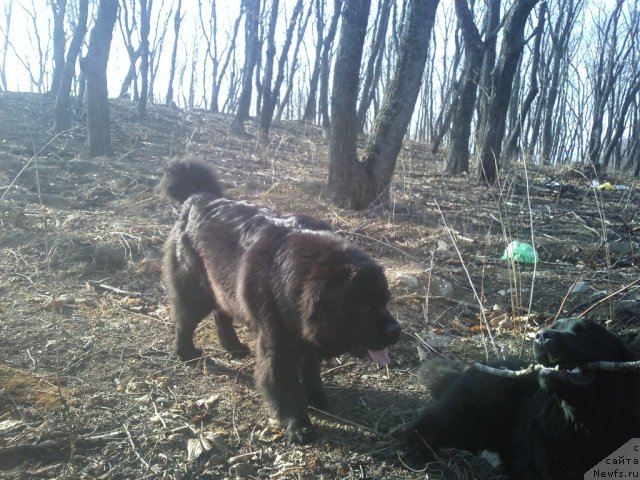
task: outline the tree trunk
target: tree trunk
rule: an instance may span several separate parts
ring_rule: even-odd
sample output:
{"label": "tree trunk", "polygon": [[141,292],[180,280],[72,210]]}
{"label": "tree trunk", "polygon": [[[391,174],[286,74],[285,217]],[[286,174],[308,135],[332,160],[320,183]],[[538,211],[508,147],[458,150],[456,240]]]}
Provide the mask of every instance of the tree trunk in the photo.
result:
{"label": "tree trunk", "polygon": [[388,22],[391,10],[390,5],[390,0],[382,0],[380,7],[380,15],[374,37],[370,54],[365,72],[365,77],[360,98],[360,103],[357,110],[359,130],[363,132],[367,112],[375,94],[376,85],[378,84],[381,72],[381,64],[387,32]]}
{"label": "tree trunk", "polygon": [[381,108],[376,116],[369,141],[364,151],[363,158],[367,172],[371,173],[371,187],[367,188],[363,195],[351,196],[351,203],[357,208],[363,208],[376,201],[387,201],[389,192],[389,188],[395,168],[398,155],[416,104],[421,85],[428,52],[429,43],[439,0],[409,0],[407,7],[408,11],[402,33],[403,37],[399,48],[397,61],[391,82],[387,89]]}
{"label": "tree trunk", "polygon": [[482,131],[485,127],[488,103],[492,93],[492,86],[491,77],[496,61],[497,37],[497,32],[500,27],[500,22],[501,0],[485,0],[486,8],[485,15],[483,21],[483,30],[485,46],[485,50],[480,74],[479,85],[478,99],[476,107],[477,113],[477,119],[475,132],[476,138],[481,137]]}
{"label": "tree trunk", "polygon": [[244,0],[245,16],[245,58],[242,76],[242,85],[241,92],[235,116],[231,125],[231,131],[236,134],[242,134],[245,132],[244,127],[244,122],[249,116],[249,112],[251,103],[253,74],[256,64],[259,52],[259,47],[258,28],[260,12],[260,0]]}
{"label": "tree trunk", "polygon": [[174,103],[173,99],[174,93],[173,88],[173,84],[175,73],[177,52],[180,28],[183,17],[181,13],[181,8],[182,0],[178,0],[178,3],[174,17],[174,32],[175,34],[172,52],[168,84],[168,88],[165,103],[167,105],[171,105]]}
{"label": "tree trunk", "polygon": [[[329,176],[329,187],[337,202],[347,204],[350,208],[361,209],[386,200],[398,155],[417,100],[427,56],[429,41],[435,18],[435,14],[439,0],[409,0],[407,4],[407,13],[393,76],[380,110],[375,118],[371,136],[363,154],[363,162],[358,162],[355,152],[356,134],[351,133],[347,140],[353,141],[353,145],[349,147],[345,144],[335,145],[334,136],[343,136],[337,133],[343,129],[357,129],[357,125],[345,125],[346,120],[341,117],[341,112],[334,112],[341,100],[351,101],[351,98],[341,99],[335,92],[341,88],[338,82],[350,80],[337,77],[340,59],[336,60],[336,70],[334,74],[334,94],[332,98],[332,125],[331,158]],[[360,55],[352,68],[359,69],[362,49],[360,44]],[[334,146],[336,151],[346,152],[346,155],[334,155]],[[354,112],[350,111],[348,120],[352,121]],[[357,80],[352,88],[357,93]],[[344,21],[349,21],[345,11]],[[341,38],[340,50],[344,40]],[[344,56],[342,61],[349,61]]]}
{"label": "tree trunk", "polygon": [[72,113],[70,109],[70,100],[71,86],[75,72],[75,65],[82,46],[87,29],[88,7],[88,0],[79,0],[79,13],[72,40],[68,50],[65,65],[56,98],[54,110],[54,132],[58,132],[69,129],[71,126]]}
{"label": "tree trunk", "polygon": [[219,97],[221,85],[232,57],[235,53],[236,45],[236,41],[240,23],[243,15],[243,9],[241,7],[238,15],[234,23],[233,32],[226,50],[226,56],[224,62],[219,70],[217,78],[212,78],[213,82],[211,95],[210,110],[215,113],[219,113]]}
{"label": "tree trunk", "polygon": [[88,152],[91,157],[103,155],[112,156],[113,152],[110,139],[110,126],[106,70],[109,56],[113,28],[115,24],[118,7],[118,0],[100,0],[97,17],[91,33],[87,55],[81,61],[81,67],[86,77],[87,85],[87,119],[88,141]]}
{"label": "tree trunk", "polygon": [[467,5],[467,0],[455,0],[456,11],[462,31],[465,48],[465,59],[463,71],[461,77],[458,97],[454,108],[453,119],[454,128],[451,133],[449,143],[449,148],[445,164],[445,175],[456,175],[468,171],[469,163],[469,141],[471,134],[471,127],[476,101],[477,88],[485,47],[474,21],[473,16]]}
{"label": "tree trunk", "polygon": [[[321,123],[324,131],[329,132],[331,122],[330,117],[328,103],[329,105],[329,88],[330,66],[330,54],[337,30],[337,27],[341,9],[344,8],[344,2],[341,0],[336,0],[334,7],[335,10],[329,30],[323,42],[323,49],[321,61],[320,87],[319,98],[319,107],[321,118]],[[367,13],[368,16],[368,8]]]}
{"label": "tree trunk", "polygon": [[59,90],[65,64],[65,40],[64,22],[66,10],[67,0],[51,0],[50,5],[52,9],[54,26],[53,29],[53,68],[51,85],[50,90],[50,94],[56,96]]}
{"label": "tree trunk", "polygon": [[524,45],[524,32],[530,12],[539,0],[515,0],[505,19],[501,51],[497,64],[492,75],[492,94],[487,109],[487,119],[485,128],[478,143],[479,161],[478,174],[480,181],[492,184],[496,181],[498,173],[498,167],[500,160],[502,143],[505,131],[506,116],[512,89],[513,80]]}
{"label": "tree trunk", "polygon": [[505,157],[508,158],[515,156],[517,152],[518,140],[521,134],[523,126],[531,108],[533,102],[539,92],[538,75],[540,63],[542,38],[547,10],[547,2],[540,3],[538,18],[538,24],[536,28],[532,59],[532,64],[530,74],[529,90],[522,105],[518,119],[505,144]]}
{"label": "tree trunk", "polygon": [[260,122],[260,132],[261,137],[267,137],[271,126],[276,105],[280,94],[280,90],[285,76],[285,67],[293,37],[293,33],[299,16],[302,10],[303,4],[303,0],[298,0],[292,12],[289,24],[286,33],[284,44],[281,51],[278,64],[278,72],[273,87],[270,87],[267,96],[267,88],[264,89],[263,98],[263,104]]}
{"label": "tree trunk", "polygon": [[147,109],[147,103],[149,91],[149,41],[150,19],[153,0],[140,0],[140,33],[141,37],[140,50],[141,63],[140,68],[141,81],[140,90],[140,96],[137,107],[138,117],[142,119],[146,117]]}
{"label": "tree trunk", "polygon": [[284,109],[288,104],[294,85],[294,80],[297,70],[299,62],[298,56],[300,47],[304,38],[309,19],[312,11],[312,6],[311,4],[304,19],[298,29],[296,44],[292,57],[292,61],[289,70],[289,76],[286,90],[279,103],[275,114],[275,118],[278,122],[282,117]]}
{"label": "tree trunk", "polygon": [[310,81],[309,93],[302,118],[303,122],[313,123],[316,115],[318,81],[320,76],[321,58],[323,42],[324,22],[324,0],[315,0],[316,18],[316,32],[315,59]]}
{"label": "tree trunk", "polygon": [[130,0],[124,0],[120,5],[122,9],[118,18],[118,24],[123,38],[129,61],[129,67],[119,93],[119,98],[125,98],[129,97],[129,90],[133,82],[134,84],[133,98],[136,102],[139,98],[137,79],[136,64],[141,52],[140,48],[134,48],[133,43],[133,33],[137,25],[135,7],[137,0],[133,0],[131,18],[129,15],[129,9],[128,5]]}
{"label": "tree trunk", "polygon": [[562,64],[566,56],[571,32],[573,28],[578,12],[579,5],[575,5],[574,0],[570,0],[562,3],[561,8],[561,13],[555,28],[551,32],[553,58],[552,63],[551,73],[545,107],[542,129],[542,162],[545,164],[551,164],[551,153],[554,145],[553,124],[553,116],[557,97],[559,92],[560,84],[560,75]]}
{"label": "tree trunk", "polygon": [[343,5],[341,34],[335,63],[332,93],[331,127],[330,144],[329,188],[335,200],[342,205],[348,203],[350,191],[364,187],[365,173],[363,166],[358,161],[356,144],[358,132],[357,123],[357,104],[360,67],[371,0],[349,0]]}

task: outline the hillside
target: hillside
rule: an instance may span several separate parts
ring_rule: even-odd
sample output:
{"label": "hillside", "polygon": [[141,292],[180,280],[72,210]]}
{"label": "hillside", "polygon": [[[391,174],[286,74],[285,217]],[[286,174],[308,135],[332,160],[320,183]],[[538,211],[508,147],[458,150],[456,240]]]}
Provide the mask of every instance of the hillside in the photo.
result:
{"label": "hillside", "polygon": [[[498,352],[529,356],[529,335],[557,315],[579,314],[593,306],[586,316],[605,321],[617,332],[640,332],[640,304],[637,284],[602,302],[606,296],[637,281],[640,258],[640,185],[629,178],[603,178],[631,189],[600,192],[591,187],[589,170],[505,167],[499,186],[490,190],[466,178],[441,178],[441,159],[432,157],[424,144],[406,144],[398,163],[389,209],[354,213],[331,205],[326,192],[328,141],[317,127],[287,121],[274,127],[268,145],[257,144],[254,124],[248,121],[246,138],[229,135],[230,116],[150,106],[148,121],[137,122],[134,104],[117,99],[112,103],[114,158],[83,158],[84,127],[52,136],[52,100],[40,95],[0,93],[0,338],[0,475],[4,478],[314,478],[447,478],[499,478],[482,460],[456,451],[425,471],[412,471],[399,458],[399,429],[416,418],[429,393],[415,382],[420,350],[468,361],[495,358]],[[252,384],[253,355],[238,361],[218,348],[213,321],[203,322],[196,340],[212,358],[198,368],[185,366],[171,355],[172,331],[160,276],[161,248],[178,212],[154,191],[166,160],[187,151],[213,163],[229,195],[287,212],[305,213],[321,218],[384,265],[393,295],[391,309],[404,328],[399,343],[391,349],[392,362],[388,369],[346,355],[325,366],[323,374],[331,410],[313,414],[319,439],[309,446],[288,446]],[[512,268],[500,258],[509,240],[531,241],[531,225],[539,257],[537,267]],[[255,347],[250,332],[240,326],[239,337]],[[481,326],[486,317],[491,331]]]}

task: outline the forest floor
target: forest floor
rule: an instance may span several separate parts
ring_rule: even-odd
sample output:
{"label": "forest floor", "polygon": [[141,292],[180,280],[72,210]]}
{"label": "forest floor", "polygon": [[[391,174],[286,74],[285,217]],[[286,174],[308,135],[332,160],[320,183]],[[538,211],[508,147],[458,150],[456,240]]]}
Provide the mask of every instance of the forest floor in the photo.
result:
{"label": "forest floor", "polygon": [[[426,478],[497,479],[501,475],[478,456],[452,451],[424,469],[413,470],[403,463],[400,431],[418,416],[430,395],[416,380],[420,350],[469,362],[506,354],[530,357],[530,335],[558,315],[586,313],[620,332],[640,330],[638,287],[633,286],[598,304],[601,299],[638,279],[640,223],[640,183],[621,177],[602,179],[631,188],[603,193],[592,188],[588,169],[505,166],[498,186],[488,189],[465,177],[442,178],[442,158],[431,155],[426,146],[407,141],[398,160],[389,209],[358,212],[339,209],[329,201],[326,189],[328,142],[319,128],[288,121],[274,126],[268,145],[257,143],[255,123],[248,121],[246,137],[229,134],[230,116],[151,105],[147,121],[137,122],[134,104],[120,100],[112,101],[112,134],[116,158],[84,158],[85,130],[81,125],[59,135],[51,135],[52,101],[41,95],[0,93],[0,428],[0,475],[4,478],[168,478],[381,479]],[[319,436],[311,445],[289,446],[252,384],[253,355],[237,361],[218,348],[213,322],[203,322],[195,340],[210,356],[210,362],[195,368],[180,363],[171,353],[173,330],[160,277],[161,248],[178,212],[153,190],[168,158],[189,152],[213,162],[229,195],[287,212],[307,213],[330,222],[336,230],[375,257],[385,267],[393,297],[390,307],[404,329],[399,342],[391,348],[392,362],[387,369],[346,355],[325,365],[323,375],[331,411],[311,413]],[[510,240],[532,241],[531,227],[539,258],[536,268],[512,266],[500,258]],[[239,326],[240,338],[255,347],[249,331]]]}

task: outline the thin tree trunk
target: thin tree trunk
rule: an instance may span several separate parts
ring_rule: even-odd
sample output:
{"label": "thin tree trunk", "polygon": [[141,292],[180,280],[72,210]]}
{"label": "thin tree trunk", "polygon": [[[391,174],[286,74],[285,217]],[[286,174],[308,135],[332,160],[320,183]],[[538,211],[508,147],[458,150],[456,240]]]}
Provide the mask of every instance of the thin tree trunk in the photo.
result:
{"label": "thin tree trunk", "polygon": [[390,5],[390,0],[382,0],[380,7],[380,16],[377,24],[370,54],[365,71],[365,77],[360,98],[360,103],[357,110],[359,129],[362,133],[366,118],[366,114],[372,102],[376,87],[379,81],[382,68],[375,68],[381,65],[381,61],[383,56],[385,41],[387,33],[388,22],[391,10]]}
{"label": "thin tree trunk", "polygon": [[478,174],[480,181],[493,184],[497,178],[506,121],[506,116],[512,89],[513,80],[524,45],[524,32],[530,12],[539,0],[515,0],[505,19],[504,30],[500,55],[492,77],[492,96],[487,107],[487,121],[481,138],[478,144],[479,159]]}
{"label": "thin tree trunk", "polygon": [[249,116],[252,93],[253,74],[256,65],[259,52],[258,28],[260,12],[260,0],[244,0],[245,14],[245,58],[242,76],[242,88],[235,116],[231,125],[231,130],[233,133],[240,134],[244,133],[244,122]]}
{"label": "thin tree trunk", "polygon": [[53,66],[52,79],[49,94],[56,96],[59,90],[65,64],[65,40],[64,22],[67,4],[67,0],[51,0],[50,5],[52,9],[54,26],[53,29]]}
{"label": "thin tree trunk", "polygon": [[476,102],[477,88],[485,47],[474,21],[472,12],[468,9],[467,0],[455,0],[456,11],[462,31],[465,48],[465,58],[463,70],[461,77],[458,97],[454,107],[453,122],[455,126],[450,135],[448,151],[445,164],[445,175],[456,175],[468,171],[469,165],[469,142],[471,134],[471,126]]}
{"label": "thin tree trunk", "polygon": [[[272,0],[270,16],[266,40],[267,44],[266,55],[264,69],[264,75],[262,83],[262,99],[263,103],[261,112],[260,123],[260,137],[263,141],[268,135],[271,119],[267,120],[265,116],[264,108],[269,109],[275,102],[272,96],[272,81],[275,55],[276,51],[275,42],[275,32],[278,18],[279,0]],[[271,109],[270,116],[273,110]]]}
{"label": "thin tree trunk", "polygon": [[323,45],[324,17],[324,0],[315,0],[316,16],[316,32],[315,59],[310,81],[309,93],[302,118],[303,122],[313,123],[316,117],[317,95],[318,82],[320,77],[321,61],[321,57]]}
{"label": "thin tree trunk", "polygon": [[337,30],[339,16],[344,4],[343,0],[335,0],[335,10],[329,30],[323,42],[323,49],[321,61],[320,87],[319,98],[319,109],[321,117],[321,123],[325,133],[329,132],[331,121],[329,111],[329,88],[330,66],[330,54]]}
{"label": "thin tree trunk", "polygon": [[532,64],[530,74],[529,90],[523,102],[518,119],[505,144],[505,157],[509,158],[516,155],[518,142],[521,132],[534,100],[539,92],[538,76],[540,63],[542,36],[543,35],[548,3],[544,2],[540,4],[538,16],[538,22],[535,33],[535,37],[532,58]]}
{"label": "thin tree trunk", "polygon": [[173,85],[176,67],[176,61],[180,27],[183,17],[181,10],[182,0],[178,0],[178,3],[174,17],[174,34],[175,34],[172,52],[168,85],[165,103],[167,105],[171,105],[174,103],[173,98],[174,94]]}
{"label": "thin tree trunk", "polygon": [[141,57],[140,73],[141,77],[140,96],[137,107],[138,117],[142,119],[146,117],[148,96],[149,92],[149,37],[151,12],[153,0],[140,0],[140,17],[141,21],[140,26],[141,41],[140,45]]}
{"label": "thin tree trunk", "polygon": [[72,113],[70,109],[70,97],[72,80],[75,74],[75,65],[82,46],[87,29],[88,7],[88,0],[79,0],[79,13],[72,40],[67,53],[66,61],[56,98],[54,110],[54,131],[58,132],[69,129],[71,126]]}
{"label": "thin tree trunk", "polygon": [[103,155],[112,156],[113,152],[110,139],[110,124],[106,73],[112,37],[113,28],[115,24],[118,7],[118,0],[100,0],[97,17],[90,38],[87,56],[81,60],[81,67],[87,79],[87,119],[88,141],[88,152],[91,157]]}

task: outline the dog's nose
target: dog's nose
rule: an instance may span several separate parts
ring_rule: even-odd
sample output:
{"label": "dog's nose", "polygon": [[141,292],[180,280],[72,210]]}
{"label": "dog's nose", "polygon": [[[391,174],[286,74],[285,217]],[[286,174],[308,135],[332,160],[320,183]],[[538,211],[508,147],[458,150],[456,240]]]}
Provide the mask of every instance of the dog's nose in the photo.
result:
{"label": "dog's nose", "polygon": [[398,340],[401,329],[400,325],[396,322],[389,324],[386,329],[387,334],[389,338],[393,340],[393,342],[394,342]]}

